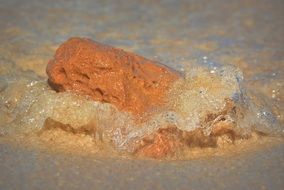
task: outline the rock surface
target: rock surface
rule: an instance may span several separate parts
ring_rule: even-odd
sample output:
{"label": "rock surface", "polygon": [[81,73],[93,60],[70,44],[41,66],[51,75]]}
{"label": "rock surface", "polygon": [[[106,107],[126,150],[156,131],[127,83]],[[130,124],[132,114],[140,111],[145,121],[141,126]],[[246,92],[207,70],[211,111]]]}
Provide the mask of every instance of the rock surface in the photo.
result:
{"label": "rock surface", "polygon": [[112,103],[122,110],[129,111],[133,113],[141,113],[155,106],[163,105],[163,99],[171,84],[179,77],[178,74],[166,67],[137,55],[122,50],[98,43],[88,39],[78,38],[71,38],[60,46],[56,52],[54,58],[49,63],[47,67],[47,72],[51,86],[58,91],[75,91],[80,94],[87,95],[97,101]]}

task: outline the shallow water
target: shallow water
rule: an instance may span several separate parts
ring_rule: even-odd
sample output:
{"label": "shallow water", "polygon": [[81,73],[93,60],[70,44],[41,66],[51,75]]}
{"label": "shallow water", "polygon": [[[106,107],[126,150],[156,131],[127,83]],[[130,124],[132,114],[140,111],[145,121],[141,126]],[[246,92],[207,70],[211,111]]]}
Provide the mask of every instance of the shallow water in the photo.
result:
{"label": "shallow water", "polygon": [[[2,1],[0,3],[0,89],[1,97],[0,128],[12,133],[22,125],[9,125],[9,129],[2,124],[14,119],[6,114],[8,109],[12,110],[17,106],[22,106],[15,115],[23,116],[27,105],[18,103],[23,91],[39,87],[27,102],[31,103],[34,97],[39,94],[52,104],[56,103],[48,97],[59,97],[49,90],[46,83],[45,67],[58,45],[73,36],[83,36],[136,53],[163,63],[177,70],[191,69],[191,65],[203,65],[213,72],[215,65],[236,65],[244,75],[244,85],[257,108],[256,115],[247,121],[263,121],[267,124],[261,130],[271,129],[278,134],[282,132],[270,126],[279,126],[283,128],[284,116],[283,86],[284,82],[284,24],[284,4],[282,0],[244,0],[227,2],[223,0],[205,1],[160,1],[158,5],[147,1],[114,1],[105,1],[97,2],[89,0],[75,1],[60,0],[56,1],[18,0]],[[94,187],[109,189],[115,187],[124,189],[142,187],[146,189],[171,189],[175,188],[186,189],[190,187],[196,189],[283,189],[283,141],[264,139],[254,136],[249,143],[229,147],[230,153],[234,152],[233,156],[216,158],[215,155],[224,154],[224,148],[219,152],[210,148],[202,153],[204,157],[209,151],[209,158],[183,161],[171,162],[152,162],[137,160],[128,160],[97,158],[66,155],[66,145],[68,150],[77,149],[80,155],[87,151],[96,153],[92,138],[83,134],[73,135],[59,129],[55,134],[48,131],[41,136],[42,142],[32,136],[25,147],[25,136],[10,138],[1,136],[0,147],[0,188],[31,189],[31,187],[43,189],[62,189],[62,187],[78,189]],[[51,149],[61,144],[64,154],[51,153]],[[35,122],[29,119],[37,118],[37,124],[42,122],[41,115],[37,114],[33,118],[27,117],[23,122]],[[253,145],[255,141],[259,149],[243,151],[243,147]],[[47,146],[47,151],[41,152],[30,144]],[[3,107],[3,100],[8,98],[12,99],[7,107]],[[199,150],[191,150],[191,156],[195,157]],[[19,141],[16,147],[10,145],[11,142]],[[65,133],[65,138],[56,138],[56,134],[61,137]],[[42,126],[31,125],[32,129]],[[86,108],[93,108],[86,102]],[[277,121],[280,125],[270,125]],[[85,123],[88,119],[80,117]],[[73,98],[67,93],[68,100]],[[8,85],[11,91],[6,93]],[[43,104],[36,108],[44,108]],[[33,108],[36,113],[41,111]],[[41,81],[35,84],[31,81]],[[45,114],[51,114],[49,109]]]}
{"label": "shallow water", "polygon": [[[227,114],[224,118],[242,129],[247,129],[240,135],[246,135],[255,129],[270,135],[283,135],[283,61],[283,37],[284,30],[281,21],[283,17],[283,3],[276,1],[272,4],[264,1],[255,8],[255,4],[252,0],[245,3],[233,2],[229,4],[194,2],[180,2],[173,5],[171,2],[165,2],[160,6],[145,2],[139,4],[133,3],[122,3],[118,5],[107,2],[102,4],[85,1],[79,3],[60,1],[56,4],[49,4],[35,1],[30,5],[18,2],[16,7],[13,1],[1,4],[1,27],[0,68],[1,80],[1,126],[0,131],[2,135],[13,134],[35,131],[42,129],[47,117],[65,124],[70,124],[76,130],[81,130],[82,126],[88,125],[95,120],[105,132],[102,136],[109,141],[113,141],[116,147],[133,151],[127,144],[133,140],[141,138],[166,125],[175,124],[180,129],[187,131],[202,128],[209,135],[211,131],[210,124],[201,124],[207,112],[215,113],[225,108],[225,98],[231,98],[237,106],[240,113],[245,116],[241,118],[237,116],[232,117]],[[169,99],[169,104],[161,111],[155,112],[147,122],[137,125],[130,114],[117,112],[111,105],[95,103],[67,93],[58,95],[47,85],[46,80],[45,67],[58,45],[72,36],[83,36],[137,53],[167,65],[183,73],[188,78],[176,86]],[[102,7],[94,11],[89,11],[89,5]],[[198,81],[208,80],[209,84],[203,84],[199,82],[191,84],[193,80]],[[215,12],[215,8],[221,9],[222,13]],[[120,126],[115,129],[109,126]],[[123,13],[126,9],[128,17]],[[205,14],[198,14],[201,10]],[[267,22],[271,23],[268,28]],[[106,114],[97,114],[102,112]],[[178,98],[174,97],[179,94]]]}

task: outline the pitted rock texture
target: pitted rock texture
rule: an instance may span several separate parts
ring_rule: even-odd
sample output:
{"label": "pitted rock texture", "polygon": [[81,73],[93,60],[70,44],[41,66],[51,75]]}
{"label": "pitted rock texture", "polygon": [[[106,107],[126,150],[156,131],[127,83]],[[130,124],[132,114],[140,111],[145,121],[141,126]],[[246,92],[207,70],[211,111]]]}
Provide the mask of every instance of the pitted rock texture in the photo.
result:
{"label": "pitted rock texture", "polygon": [[60,46],[57,50],[53,59],[48,63],[47,72],[49,79],[49,83],[56,91],[74,91],[79,94],[90,96],[93,100],[111,103],[115,105],[118,109],[131,112],[136,114],[140,114],[156,106],[163,105],[165,96],[169,88],[174,81],[179,78],[179,74],[160,64],[129,52],[98,43],[89,39],[81,38],[71,38]]}

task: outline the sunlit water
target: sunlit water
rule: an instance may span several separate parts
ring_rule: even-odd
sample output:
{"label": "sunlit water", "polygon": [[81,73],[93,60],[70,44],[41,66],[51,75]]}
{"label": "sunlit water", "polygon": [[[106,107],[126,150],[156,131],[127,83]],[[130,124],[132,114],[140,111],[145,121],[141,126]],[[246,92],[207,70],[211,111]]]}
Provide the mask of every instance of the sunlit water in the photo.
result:
{"label": "sunlit water", "polygon": [[[114,4],[107,2],[101,4],[86,1],[79,4],[62,1],[55,5],[36,1],[31,5],[8,1],[0,5],[0,35],[0,89],[1,93],[0,108],[0,132],[2,136],[28,133],[42,130],[48,118],[62,123],[71,125],[75,131],[86,130],[91,125],[95,123],[102,132],[96,132],[94,137],[109,142],[118,149],[132,152],[134,142],[156,131],[169,125],[174,125],[181,130],[190,132],[199,129],[209,136],[212,132],[212,124],[205,121],[206,113],[217,113],[226,107],[226,99],[231,99],[239,112],[233,115],[228,113],[222,115],[223,119],[229,123],[233,123],[238,134],[245,137],[253,131],[257,131],[274,136],[283,136],[284,107],[283,96],[284,79],[283,81],[284,49],[283,4],[280,0],[273,3],[266,1],[257,2],[257,7],[254,1],[233,2],[229,4],[214,2],[187,2],[174,3],[166,2],[159,6],[147,2]],[[50,88],[46,81],[45,67],[58,45],[72,36],[85,36],[101,42],[128,50],[163,63],[184,74],[185,80],[177,82],[169,94],[168,102],[163,109],[154,111],[141,122],[137,124],[132,115],[118,111],[112,105],[95,102],[68,92],[62,93],[57,93]],[[90,11],[89,6],[97,7]]]}

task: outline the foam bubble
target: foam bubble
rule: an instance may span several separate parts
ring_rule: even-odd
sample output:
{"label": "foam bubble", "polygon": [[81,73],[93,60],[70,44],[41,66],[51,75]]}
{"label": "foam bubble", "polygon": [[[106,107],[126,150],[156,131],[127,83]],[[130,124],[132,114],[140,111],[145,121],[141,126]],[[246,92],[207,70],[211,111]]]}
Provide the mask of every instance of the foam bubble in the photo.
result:
{"label": "foam bubble", "polygon": [[1,125],[0,130],[1,134],[7,134],[11,135],[21,133],[26,133],[43,130],[47,119],[51,119],[69,127],[75,131],[87,131],[98,140],[112,145],[117,149],[133,152],[142,139],[155,133],[159,130],[174,126],[179,130],[186,132],[191,132],[197,130],[201,130],[206,137],[216,132],[216,128],[222,126],[229,126],[238,133],[249,134],[252,130],[256,130],[270,134],[283,134],[283,127],[278,123],[277,119],[268,108],[259,101],[255,101],[245,88],[243,78],[241,71],[234,67],[214,65],[214,73],[210,73],[212,64],[210,67],[195,66],[185,70],[185,78],[178,81],[169,92],[166,105],[160,109],[144,115],[138,122],[136,118],[128,113],[118,111],[114,106],[109,104],[93,101],[86,97],[82,97],[69,92],[65,92],[57,93],[50,88],[45,80],[37,76],[33,73],[25,72],[20,73],[20,78],[16,76],[5,76],[0,80],[1,98]]}

